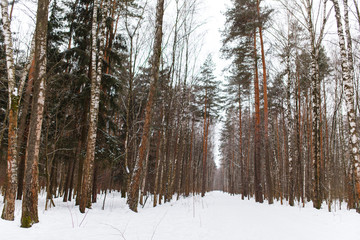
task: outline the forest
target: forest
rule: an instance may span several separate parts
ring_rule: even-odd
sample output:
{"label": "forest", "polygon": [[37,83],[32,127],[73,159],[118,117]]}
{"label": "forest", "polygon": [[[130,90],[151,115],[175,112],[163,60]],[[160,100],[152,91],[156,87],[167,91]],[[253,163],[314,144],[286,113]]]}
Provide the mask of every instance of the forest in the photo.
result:
{"label": "forest", "polygon": [[[151,198],[154,207],[176,199],[197,195],[203,197],[209,192],[218,190],[266,204],[278,202],[292,206],[310,203],[317,209],[327,206],[330,212],[334,202],[360,212],[360,161],[358,135],[359,125],[360,62],[359,55],[360,12],[358,0],[232,0],[223,14],[226,21],[221,31],[222,47],[218,49],[226,66],[221,77],[216,72],[217,62],[211,53],[203,57],[201,51],[204,37],[202,11],[206,1],[193,0],[42,0],[35,1],[1,0],[0,57],[0,189],[4,200],[1,219],[14,221],[16,200],[21,200],[21,227],[28,228],[39,221],[39,194],[46,194],[45,210],[55,207],[55,198],[77,205],[82,214],[103,196],[116,191],[126,200],[129,209],[135,212]],[[14,22],[17,9],[28,5],[33,13],[34,31],[23,37],[23,32]]]}

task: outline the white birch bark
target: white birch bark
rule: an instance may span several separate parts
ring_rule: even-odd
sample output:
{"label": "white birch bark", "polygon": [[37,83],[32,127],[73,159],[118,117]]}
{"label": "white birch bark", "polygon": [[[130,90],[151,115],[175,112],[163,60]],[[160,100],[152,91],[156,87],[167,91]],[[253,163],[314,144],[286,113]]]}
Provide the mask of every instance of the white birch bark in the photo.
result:
{"label": "white birch bark", "polygon": [[352,48],[352,41],[350,29],[349,18],[349,11],[348,0],[343,0],[344,4],[344,13],[345,29],[347,45],[347,50],[349,66],[349,73],[352,79],[354,79],[354,64]]}
{"label": "white birch bark", "polygon": [[339,4],[338,0],[332,0],[334,6],[339,42],[341,57],[342,77],[344,88],[345,99],[349,126],[350,140],[350,158],[355,170],[356,187],[358,198],[360,193],[360,166],[358,150],[358,139],[356,129],[355,109],[354,104],[354,94],[353,75],[351,75],[351,68],[348,53],[353,50],[348,48],[351,47],[348,42],[348,47],[346,45],[342,20]]}
{"label": "white birch bark", "polygon": [[16,152],[17,148],[17,124],[18,102],[19,97],[18,93],[18,89],[16,87],[15,71],[13,49],[11,29],[11,25],[8,13],[8,0],[1,0],[1,7],[3,26],[6,50],[6,65],[7,69],[8,89],[8,107],[9,111],[8,120],[9,124],[8,129],[8,144],[7,167],[6,173],[7,177],[5,198],[3,211],[1,217],[6,220],[14,220],[15,203],[15,199],[17,182],[17,162],[16,158],[17,154]]}
{"label": "white birch bark", "polygon": [[327,12],[327,0],[322,0],[323,8],[322,22],[320,28],[318,35],[314,26],[312,13],[313,9],[313,1],[309,0],[306,0],[305,6],[307,15],[307,26],[310,37],[311,57],[311,67],[310,71],[312,88],[312,94],[313,102],[312,100],[313,116],[313,127],[312,131],[313,147],[311,151],[313,151],[313,162],[315,174],[314,175],[314,198],[313,203],[315,208],[320,209],[322,200],[321,193],[320,173],[321,161],[321,155],[320,132],[321,125],[320,116],[321,101],[320,88],[319,63],[319,52],[325,32],[325,28],[329,15]]}
{"label": "white birch bark", "polygon": [[84,165],[84,173],[80,205],[80,211],[84,213],[86,207],[91,207],[90,195],[91,196],[93,174],[95,157],[95,152],[97,133],[97,128],[100,96],[100,88],[102,76],[102,63],[104,56],[105,23],[107,10],[109,9],[109,0],[104,0],[104,6],[102,18],[99,28],[99,33],[100,45],[99,49],[97,48],[98,32],[98,13],[100,2],[95,0],[93,9],[92,30],[91,70],[91,88],[90,111],[90,120],[87,139],[87,147]]}

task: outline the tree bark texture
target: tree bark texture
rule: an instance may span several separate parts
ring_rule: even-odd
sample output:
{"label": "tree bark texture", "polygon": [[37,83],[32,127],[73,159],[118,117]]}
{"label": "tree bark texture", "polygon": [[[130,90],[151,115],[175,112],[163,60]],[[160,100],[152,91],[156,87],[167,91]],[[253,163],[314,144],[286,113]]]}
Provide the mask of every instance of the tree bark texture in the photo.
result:
{"label": "tree bark texture", "polygon": [[[354,92],[353,77],[351,74],[351,64],[348,57],[349,57],[348,53],[352,49],[347,49],[345,40],[343,27],[341,14],[339,5],[338,0],[332,0],[334,6],[338,32],[339,42],[341,57],[342,77],[344,88],[345,99],[347,112],[347,116],[349,125],[350,139],[350,158],[353,165],[355,177],[357,196],[359,200],[360,196],[360,163],[358,149],[358,140],[356,128],[356,122],[354,102]],[[356,208],[359,208],[359,204],[357,204]],[[351,47],[348,43],[348,48]],[[352,39],[350,37],[348,40]]]}
{"label": "tree bark texture", "polygon": [[5,198],[3,210],[1,218],[8,220],[14,220],[15,202],[17,179],[17,123],[18,115],[19,99],[18,90],[16,87],[15,70],[12,39],[10,24],[10,21],[8,13],[8,0],[2,0],[1,3],[2,17],[6,50],[6,65],[7,69],[8,89],[8,107],[9,111],[8,116],[8,149],[7,153],[6,188]]}
{"label": "tree bark texture", "polygon": [[35,61],[34,84],[34,96],[32,106],[32,113],[29,126],[29,135],[27,143],[27,147],[25,157],[25,169],[24,190],[22,206],[21,227],[27,228],[32,226],[33,223],[39,222],[38,215],[38,166],[40,142],[45,98],[45,84],[47,60],[46,56],[47,48],[47,36],[49,0],[39,0],[38,4],[36,25],[35,38]]}
{"label": "tree bark texture", "polygon": [[[269,204],[273,204],[273,190],[271,174],[271,167],[269,155],[270,153],[269,132],[268,125],[268,107],[267,86],[267,74],[265,58],[265,54],[263,37],[262,30],[262,24],[260,24],[259,27],[259,34],[261,47],[261,51],[263,71],[263,87],[264,109],[264,130],[265,152],[265,165],[266,179],[267,195]],[[258,15],[260,18],[260,0],[257,0],[257,9]]]}
{"label": "tree bark texture", "polygon": [[254,178],[255,190],[255,198],[256,202],[258,202],[262,203],[263,201],[263,190],[261,176],[261,145],[260,118],[260,97],[259,82],[257,56],[257,44],[256,29],[254,29],[254,64],[255,70],[254,68],[255,74],[254,80],[255,100],[255,137],[254,162],[255,180]]}
{"label": "tree bark texture", "polygon": [[[97,133],[97,128],[100,97],[100,88],[102,76],[102,64],[104,52],[105,25],[107,9],[109,9],[109,1],[106,0],[102,3],[104,8],[102,12],[102,19],[100,25],[98,23],[98,12],[101,2],[94,0],[93,10],[92,27],[91,67],[91,88],[90,109],[89,116],[90,118],[86,145],[86,154],[83,167],[83,176],[81,190],[80,206],[79,207],[81,213],[85,213],[85,207],[91,208],[91,200],[92,186],[95,157],[95,152]],[[97,31],[99,31],[100,46],[98,50],[97,46]]]}
{"label": "tree bark texture", "polygon": [[155,37],[155,41],[153,47],[153,54],[151,63],[152,65],[151,69],[150,88],[147,101],[145,112],[145,121],[139,149],[136,158],[135,166],[132,173],[131,180],[128,193],[128,201],[129,207],[132,211],[137,212],[138,201],[139,197],[139,193],[140,177],[143,164],[146,157],[146,149],[148,145],[152,116],[153,105],[155,96],[156,88],[159,76],[159,71],[162,41],[162,32],[164,9],[164,0],[158,0],[156,10]]}

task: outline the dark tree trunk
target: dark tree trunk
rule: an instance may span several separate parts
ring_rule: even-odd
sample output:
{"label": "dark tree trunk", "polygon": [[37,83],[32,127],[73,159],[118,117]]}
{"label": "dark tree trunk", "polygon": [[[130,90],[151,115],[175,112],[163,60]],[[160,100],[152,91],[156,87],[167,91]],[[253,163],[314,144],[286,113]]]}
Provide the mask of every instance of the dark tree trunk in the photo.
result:
{"label": "dark tree trunk", "polygon": [[256,32],[256,28],[254,31],[254,64],[255,70],[254,68],[255,74],[254,82],[255,96],[255,140],[254,138],[255,145],[254,154],[254,158],[255,170],[254,168],[255,174],[254,184],[255,186],[255,198],[256,202],[258,202],[262,203],[263,201],[263,191],[262,187],[261,168],[261,144],[260,121],[260,93],[259,89],[258,66],[257,59]]}
{"label": "dark tree trunk", "polygon": [[28,81],[25,93],[24,103],[22,108],[20,120],[19,124],[18,135],[17,151],[18,157],[18,180],[17,199],[20,200],[22,199],[23,188],[25,164],[25,152],[22,150],[27,146],[24,146],[27,141],[29,127],[28,119],[29,121],[28,112],[31,107],[31,97],[33,90],[33,82],[35,66],[35,62],[36,61],[32,60],[31,69],[30,67]]}
{"label": "dark tree trunk", "polygon": [[[261,55],[263,70],[263,87],[264,109],[264,130],[265,152],[265,167],[266,177],[267,195],[269,204],[273,204],[273,187],[271,173],[271,167],[269,154],[270,154],[269,132],[268,127],[268,107],[267,86],[267,75],[265,57],[265,53],[263,40],[262,29],[262,25],[260,25],[259,28],[259,32],[261,47]],[[257,11],[260,18],[260,6],[259,0],[257,0]]]}

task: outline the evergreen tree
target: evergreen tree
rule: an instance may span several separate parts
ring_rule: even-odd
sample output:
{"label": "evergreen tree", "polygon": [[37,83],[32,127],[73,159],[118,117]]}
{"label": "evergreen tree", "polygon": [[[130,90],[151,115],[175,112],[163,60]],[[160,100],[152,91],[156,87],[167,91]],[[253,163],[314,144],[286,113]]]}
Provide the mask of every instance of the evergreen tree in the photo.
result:
{"label": "evergreen tree", "polygon": [[[253,73],[255,97],[255,144],[254,154],[255,160],[255,193],[256,201],[261,202],[263,201],[262,179],[261,175],[262,169],[261,153],[260,118],[260,99],[259,78],[258,65],[257,42],[257,27],[260,31],[261,42],[262,44],[262,35],[261,31],[264,24],[267,20],[271,11],[267,9],[260,12],[259,3],[258,1],[233,0],[233,7],[226,12],[226,22],[227,24],[223,34],[224,35],[222,52],[227,59],[231,59],[233,63],[232,68],[233,77],[239,81],[245,76],[247,81]],[[270,168],[269,159],[266,157],[266,170],[268,182],[268,186],[271,186]],[[264,86],[265,105],[267,106],[266,83]],[[264,69],[262,74],[266,74],[266,68],[264,64],[264,54],[262,54]],[[241,90],[240,85],[238,85],[238,96],[240,96]],[[268,140],[265,136],[266,143],[268,147]],[[265,154],[268,154],[268,148],[266,148]],[[264,114],[267,116],[267,108]],[[267,191],[272,192],[271,187]],[[268,126],[264,127],[266,131]],[[263,123],[267,124],[267,120]]]}
{"label": "evergreen tree", "polygon": [[202,190],[201,190],[203,197],[207,190],[206,186],[207,174],[207,166],[208,144],[208,136],[209,128],[211,121],[215,119],[218,115],[218,111],[221,105],[221,97],[219,93],[219,82],[214,75],[215,67],[211,55],[209,55],[201,67],[200,71],[200,75],[197,80],[197,92],[198,90],[197,98],[197,102],[200,103],[200,106],[203,105],[202,109],[203,113],[203,157]]}

